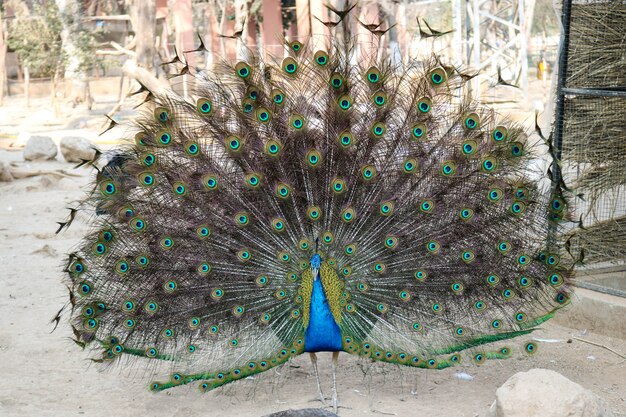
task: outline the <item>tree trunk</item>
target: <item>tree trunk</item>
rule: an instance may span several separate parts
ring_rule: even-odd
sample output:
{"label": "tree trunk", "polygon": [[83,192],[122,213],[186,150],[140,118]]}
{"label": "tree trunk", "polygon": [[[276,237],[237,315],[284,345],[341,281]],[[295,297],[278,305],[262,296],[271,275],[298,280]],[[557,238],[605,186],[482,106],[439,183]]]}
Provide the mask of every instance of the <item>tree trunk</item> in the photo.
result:
{"label": "tree trunk", "polygon": [[130,14],[133,30],[135,34],[136,44],[136,63],[154,74],[155,68],[154,62],[155,58],[156,28],[156,4],[155,0],[128,0]]}
{"label": "tree trunk", "polygon": [[0,10],[0,106],[3,106],[4,102],[4,98],[5,92],[8,93],[7,77],[6,70],[6,54],[7,50],[6,39],[4,28],[4,22],[3,17],[2,10]]}
{"label": "tree trunk", "polygon": [[236,47],[237,57],[238,60],[248,60],[250,56],[249,52],[252,51],[252,45],[246,43],[248,35],[248,24],[250,20],[247,0],[235,0],[234,4],[235,6],[235,25],[234,30],[237,31],[241,30],[242,34],[239,39],[237,39]]}
{"label": "tree trunk", "polygon": [[221,35],[226,32],[227,24],[227,20],[226,16],[227,14],[228,4],[226,0],[223,0],[221,7],[221,16],[219,24],[218,36],[220,47],[220,53],[222,59],[226,58],[226,45],[225,38]]}
{"label": "tree trunk", "polygon": [[[329,29],[317,19],[313,18],[311,21],[311,40],[313,51],[322,50],[328,50],[330,33]],[[329,21],[328,10],[321,1],[313,1],[310,5],[310,12],[311,16],[314,16],[323,21]]]}
{"label": "tree trunk", "polygon": [[[194,49],[194,34],[193,21],[192,4],[191,0],[174,0],[172,11],[174,23],[175,37],[175,44],[180,56],[182,57],[184,51],[188,51]],[[191,53],[183,55],[187,62],[191,66],[195,66],[195,54]]]}
{"label": "tree trunk", "polygon": [[205,16],[207,23],[208,30],[206,32],[202,37],[206,47],[209,51],[206,58],[206,65],[208,69],[216,62],[219,55],[218,49],[220,48],[219,33],[219,24],[217,16],[218,13],[216,4],[208,3],[205,7]]}
{"label": "tree trunk", "polygon": [[52,80],[51,103],[54,110],[54,114],[56,118],[61,118],[61,112],[59,99],[57,96],[59,82],[61,74],[61,69],[56,69]]}
{"label": "tree trunk", "polygon": [[302,42],[308,40],[311,34],[311,29],[310,6],[308,0],[296,0],[296,13],[297,25],[298,39]]}
{"label": "tree trunk", "polygon": [[406,41],[410,38],[407,33],[407,16],[408,10],[406,0],[398,4],[396,11],[396,20],[398,24],[397,28],[398,38],[398,42],[401,55],[403,61],[407,59],[408,54],[407,53],[408,46]]}
{"label": "tree trunk", "polygon": [[[378,47],[378,39],[370,32],[359,24],[357,31],[358,35],[359,60],[367,66],[368,66],[376,62]],[[359,18],[360,21],[366,24],[375,24],[380,22],[379,13],[379,8],[377,3],[367,3],[361,7]]]}
{"label": "tree trunk", "polygon": [[[332,32],[336,40],[335,43],[338,45],[348,45],[354,42],[353,36],[354,30],[354,25],[356,24],[356,20],[355,16],[356,10],[344,17],[340,25],[335,28]],[[338,10],[344,10],[349,7],[352,3],[350,0],[334,0],[334,7]],[[334,13],[328,12],[328,20],[335,21],[339,18]],[[351,60],[355,53],[351,53],[350,60]]]}
{"label": "tree trunk", "polygon": [[265,54],[269,53],[271,56],[282,57],[284,53],[282,16],[281,9],[281,4],[279,0],[265,0],[262,4],[262,15],[263,21],[261,27],[261,33]]}
{"label": "tree trunk", "polygon": [[30,96],[29,92],[30,82],[30,72],[28,67],[24,67],[23,69],[24,75],[24,91],[25,97],[26,107],[30,107]]}
{"label": "tree trunk", "polygon": [[[235,31],[235,22],[236,21],[229,19],[235,15],[235,11],[234,4],[229,0],[225,0],[220,25],[220,34],[225,35],[232,35]],[[237,41],[233,39],[221,37],[222,45],[224,49],[223,50],[222,58],[226,58],[230,62],[236,61],[237,55]]]}
{"label": "tree trunk", "polygon": [[[190,67],[195,67],[196,57],[195,53],[184,54],[194,48],[193,16],[192,9],[192,4],[191,0],[174,0],[172,11],[174,23],[175,37],[175,43],[178,53]],[[182,75],[184,98],[188,98],[189,80],[187,75]]]}
{"label": "tree trunk", "polygon": [[[387,15],[387,19],[388,25],[391,29],[387,34],[387,39],[390,52],[390,56],[392,65],[398,66],[402,64],[402,54],[399,41],[399,27],[396,20],[398,5],[393,3],[389,7],[389,12]],[[379,48],[380,55],[384,54],[384,48]]]}
{"label": "tree trunk", "polygon": [[[74,107],[84,102],[90,110],[94,98],[90,96],[89,82],[89,77],[85,70],[81,67],[81,62],[75,45],[73,39],[72,29],[81,30],[82,22],[75,16],[82,16],[81,6],[77,0],[56,0],[57,6],[62,17],[63,29],[61,33],[61,37],[63,49],[68,58],[63,76],[65,81],[64,92],[64,96],[71,104]],[[77,19],[73,29],[65,16],[70,15]],[[60,74],[55,74],[54,76],[57,83]],[[55,95],[53,98],[54,103],[58,100]],[[54,90],[53,95],[57,94]]]}

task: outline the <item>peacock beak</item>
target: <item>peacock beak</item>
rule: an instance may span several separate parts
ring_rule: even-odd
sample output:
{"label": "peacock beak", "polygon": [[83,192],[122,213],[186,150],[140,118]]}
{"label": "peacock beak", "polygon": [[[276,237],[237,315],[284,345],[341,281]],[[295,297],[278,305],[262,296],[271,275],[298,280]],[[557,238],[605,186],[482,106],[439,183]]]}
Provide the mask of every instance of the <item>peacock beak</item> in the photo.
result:
{"label": "peacock beak", "polygon": [[314,279],[315,280],[317,280],[319,277],[319,268],[311,268]]}

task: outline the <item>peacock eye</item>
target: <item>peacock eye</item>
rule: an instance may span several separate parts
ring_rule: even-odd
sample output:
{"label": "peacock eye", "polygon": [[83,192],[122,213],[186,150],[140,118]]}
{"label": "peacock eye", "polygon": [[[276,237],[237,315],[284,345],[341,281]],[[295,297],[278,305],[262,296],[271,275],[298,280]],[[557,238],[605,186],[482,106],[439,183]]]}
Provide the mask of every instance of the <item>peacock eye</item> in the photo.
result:
{"label": "peacock eye", "polygon": [[[480,364],[524,351],[533,355],[538,348],[528,333],[571,301],[574,284],[572,252],[579,252],[580,240],[597,229],[577,229],[570,249],[548,239],[551,230],[569,232],[580,204],[561,182],[550,187],[535,171],[537,145],[524,126],[478,102],[464,84],[472,76],[434,56],[414,65],[395,65],[385,46],[366,60],[353,53],[354,41],[339,36],[322,51],[316,39],[282,39],[280,58],[244,52],[242,60],[218,65],[214,71],[199,71],[176,58],[171,68],[195,82],[185,98],[170,90],[151,94],[139,117],[130,121],[129,140],[105,158],[110,160],[61,229],[88,207],[97,211],[85,238],[64,263],[76,337],[97,351],[97,362],[128,364],[136,359],[165,365],[169,375],[149,385],[154,392],[190,383],[206,392],[278,367],[308,350],[341,350],[373,360],[425,369],[441,369],[471,361]],[[320,344],[315,342],[316,300],[327,298],[326,324],[336,321],[341,331]],[[344,28],[356,0],[325,17],[331,33]],[[421,31],[439,43],[447,38],[420,19]],[[596,135],[584,157],[593,159],[592,145],[607,147],[605,135]],[[365,25],[379,42],[389,26]],[[242,21],[224,35],[238,38]],[[521,334],[527,336],[520,346],[507,344]],[[106,165],[95,157],[83,165]],[[620,242],[604,245],[609,252]],[[611,26],[609,34],[622,32]]]}

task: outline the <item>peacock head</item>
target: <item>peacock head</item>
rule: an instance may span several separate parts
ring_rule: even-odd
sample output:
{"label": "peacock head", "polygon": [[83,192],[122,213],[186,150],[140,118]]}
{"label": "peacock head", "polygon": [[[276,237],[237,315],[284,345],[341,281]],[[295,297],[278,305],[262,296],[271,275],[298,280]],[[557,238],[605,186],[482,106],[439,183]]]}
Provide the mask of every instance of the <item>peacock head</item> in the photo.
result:
{"label": "peacock head", "polygon": [[321,265],[322,257],[317,253],[312,256],[310,263],[312,269],[319,269]]}

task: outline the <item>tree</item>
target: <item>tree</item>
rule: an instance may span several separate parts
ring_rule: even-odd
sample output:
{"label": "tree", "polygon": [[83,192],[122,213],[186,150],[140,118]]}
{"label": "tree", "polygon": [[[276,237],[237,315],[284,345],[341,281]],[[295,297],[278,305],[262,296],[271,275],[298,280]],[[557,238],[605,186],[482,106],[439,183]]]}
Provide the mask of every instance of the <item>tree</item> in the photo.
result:
{"label": "tree", "polygon": [[[63,28],[58,7],[54,2],[41,0],[33,2],[32,14],[25,2],[20,0],[9,0],[7,3],[15,13],[15,17],[10,23],[8,29],[8,45],[15,51],[27,77],[31,74],[35,76],[43,77],[48,76],[52,77],[53,85],[51,94],[52,102],[56,110],[56,100],[57,86],[67,58],[63,50],[61,36]],[[28,92],[26,96],[28,106]]]}
{"label": "tree", "polygon": [[2,9],[0,5],[0,106],[4,105],[4,98],[5,92],[8,93],[6,90],[7,83],[6,62],[7,45],[6,40],[5,27],[3,18],[4,14]]}
{"label": "tree", "polygon": [[156,2],[153,0],[126,0],[129,9],[131,21],[136,41],[136,60],[137,64],[151,72],[155,72],[155,62],[156,24]]}
{"label": "tree", "polygon": [[89,87],[89,73],[100,60],[95,53],[95,39],[93,33],[86,28],[83,22],[86,11],[82,1],[76,0],[55,0],[61,14],[63,28],[61,34],[63,50],[66,58],[66,62],[64,75],[66,83],[66,92],[69,96],[70,101],[75,105],[84,101],[90,109],[93,101]]}

